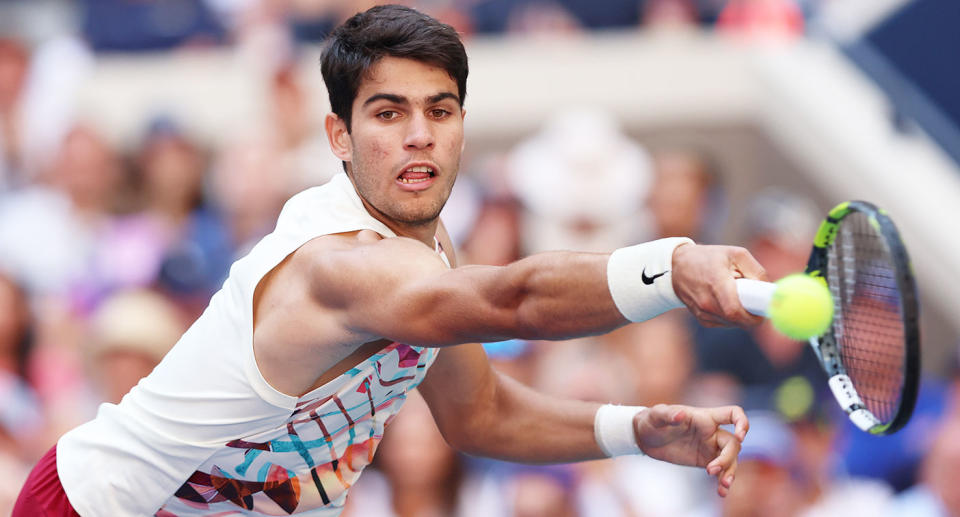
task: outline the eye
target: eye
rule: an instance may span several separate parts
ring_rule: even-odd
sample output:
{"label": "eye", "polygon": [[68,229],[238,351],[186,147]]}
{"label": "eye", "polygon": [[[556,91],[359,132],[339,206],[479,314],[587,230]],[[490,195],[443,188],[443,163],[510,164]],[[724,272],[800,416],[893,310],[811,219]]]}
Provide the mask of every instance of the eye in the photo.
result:
{"label": "eye", "polygon": [[433,118],[438,119],[442,119],[450,115],[450,112],[445,109],[439,108],[435,108],[430,110],[430,114]]}
{"label": "eye", "polygon": [[377,113],[376,117],[384,121],[388,121],[396,119],[399,115],[399,113],[395,111],[388,110]]}

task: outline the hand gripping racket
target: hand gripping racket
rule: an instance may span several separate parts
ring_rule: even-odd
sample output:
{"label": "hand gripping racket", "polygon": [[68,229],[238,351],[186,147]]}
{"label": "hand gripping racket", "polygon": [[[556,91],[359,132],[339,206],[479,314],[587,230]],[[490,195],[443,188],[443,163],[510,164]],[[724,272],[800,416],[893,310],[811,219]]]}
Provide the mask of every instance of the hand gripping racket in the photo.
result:
{"label": "hand gripping racket", "polygon": [[[907,253],[894,224],[884,211],[865,201],[848,201],[833,208],[818,230],[805,273],[825,281],[833,298],[834,318],[828,330],[822,335],[811,338],[809,342],[828,375],[831,391],[852,422],[863,431],[878,435],[892,434],[907,424],[915,405],[918,388],[920,355],[917,296],[914,277]],[[739,279],[737,285],[742,304],[750,313],[765,316],[775,285],[755,280]]]}

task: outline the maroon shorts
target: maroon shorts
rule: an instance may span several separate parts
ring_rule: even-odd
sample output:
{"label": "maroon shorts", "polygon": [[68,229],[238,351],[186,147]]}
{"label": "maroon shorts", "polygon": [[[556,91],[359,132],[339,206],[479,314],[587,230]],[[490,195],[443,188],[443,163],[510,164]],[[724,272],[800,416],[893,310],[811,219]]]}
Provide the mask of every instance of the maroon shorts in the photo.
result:
{"label": "maroon shorts", "polygon": [[79,515],[70,504],[64,491],[57,472],[56,459],[56,444],[39,461],[29,475],[20,493],[13,510],[11,517],[79,517]]}

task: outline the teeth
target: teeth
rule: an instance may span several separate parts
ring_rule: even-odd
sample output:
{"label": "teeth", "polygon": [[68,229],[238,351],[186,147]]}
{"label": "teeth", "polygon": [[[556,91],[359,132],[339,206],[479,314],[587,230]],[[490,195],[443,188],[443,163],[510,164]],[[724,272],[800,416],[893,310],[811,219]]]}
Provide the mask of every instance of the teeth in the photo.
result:
{"label": "teeth", "polygon": [[409,184],[423,182],[429,180],[429,178],[411,179],[404,178],[400,178],[401,183]]}
{"label": "teeth", "polygon": [[406,170],[409,172],[433,173],[433,169],[431,167],[425,166],[415,166],[417,167],[412,167]]}

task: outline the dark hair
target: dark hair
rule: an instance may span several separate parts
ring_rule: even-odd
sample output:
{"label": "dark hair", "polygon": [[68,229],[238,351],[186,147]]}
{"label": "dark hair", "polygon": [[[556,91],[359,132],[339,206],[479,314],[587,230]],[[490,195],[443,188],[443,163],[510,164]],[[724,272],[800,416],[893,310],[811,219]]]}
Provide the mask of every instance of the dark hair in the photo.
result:
{"label": "dark hair", "polygon": [[411,8],[397,5],[380,5],[351,17],[333,31],[321,58],[321,71],[327,88],[332,111],[344,121],[349,132],[351,125],[351,110],[362,79],[381,58],[387,56],[411,59],[442,68],[456,81],[461,108],[465,99],[468,68],[466,52],[455,29]]}
{"label": "dark hair", "polygon": [[13,307],[7,308],[13,310],[16,323],[14,334],[10,336],[0,336],[0,340],[8,339],[11,341],[6,345],[13,345],[11,349],[14,361],[15,373],[25,380],[29,382],[29,364],[34,346],[34,337],[35,325],[27,292],[23,285],[14,277],[0,271],[0,289],[9,289],[13,295]]}

